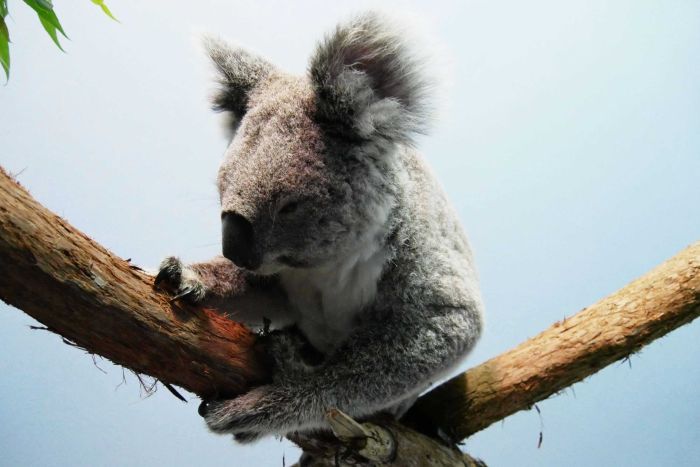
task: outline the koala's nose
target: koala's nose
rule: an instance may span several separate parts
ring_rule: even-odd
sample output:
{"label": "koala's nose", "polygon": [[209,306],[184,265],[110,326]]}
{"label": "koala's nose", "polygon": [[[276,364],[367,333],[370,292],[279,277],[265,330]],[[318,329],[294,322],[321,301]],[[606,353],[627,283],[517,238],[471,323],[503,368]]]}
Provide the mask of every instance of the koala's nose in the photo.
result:
{"label": "koala's nose", "polygon": [[252,224],[245,218],[239,214],[234,212],[224,212],[222,215],[222,240],[223,256],[230,260],[240,267],[251,270],[256,269],[260,264],[260,260],[259,255],[255,254],[253,229]]}

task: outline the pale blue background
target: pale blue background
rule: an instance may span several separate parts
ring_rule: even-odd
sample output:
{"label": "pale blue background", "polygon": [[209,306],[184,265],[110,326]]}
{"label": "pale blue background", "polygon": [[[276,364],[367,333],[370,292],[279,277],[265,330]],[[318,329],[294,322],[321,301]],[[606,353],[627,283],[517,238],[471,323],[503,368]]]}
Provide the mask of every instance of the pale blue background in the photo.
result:
{"label": "pale blue background", "polygon": [[[429,20],[453,57],[453,83],[448,114],[422,146],[455,203],[471,237],[481,273],[489,320],[484,338],[467,363],[473,365],[492,357],[613,291],[700,237],[700,3],[696,1],[530,1],[501,2],[381,2],[391,10],[413,9]],[[219,226],[214,177],[225,143],[206,101],[209,70],[196,45],[197,31],[217,31],[252,46],[289,71],[302,72],[315,41],[346,13],[377,2],[110,1],[122,24],[109,21],[88,1],[56,0],[56,8],[70,37],[64,55],[52,45],[27,7],[17,0],[10,0],[13,68],[10,84],[0,89],[0,163],[19,177],[37,199],[122,257],[131,257],[137,264],[155,266],[164,255],[176,253],[190,260],[207,258],[219,250]],[[144,400],[132,375],[120,388],[121,369],[99,360],[107,375],[95,368],[89,355],[63,344],[57,336],[27,329],[33,319],[3,304],[0,317],[0,464],[11,466],[177,466],[204,465],[279,466],[292,463],[299,453],[285,441],[269,440],[248,448],[208,433],[196,413],[196,400],[185,405],[163,390]],[[539,404],[542,419],[533,411],[519,413],[469,439],[466,448],[495,466],[700,466],[700,368],[700,324],[693,323],[644,349],[627,364],[615,364],[563,394]],[[541,426],[544,436],[542,448],[536,448]]]}

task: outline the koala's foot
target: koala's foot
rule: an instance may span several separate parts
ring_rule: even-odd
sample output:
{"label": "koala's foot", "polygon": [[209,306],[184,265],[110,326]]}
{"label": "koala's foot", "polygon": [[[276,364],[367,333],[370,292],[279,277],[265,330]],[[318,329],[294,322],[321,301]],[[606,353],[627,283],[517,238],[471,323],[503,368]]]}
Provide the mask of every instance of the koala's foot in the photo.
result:
{"label": "koala's foot", "polygon": [[301,416],[298,410],[300,402],[285,388],[270,386],[259,386],[233,399],[203,401],[198,408],[198,412],[204,419],[209,429],[216,433],[233,435],[235,440],[240,443],[251,443],[265,436],[276,434],[280,435],[294,428]]}
{"label": "koala's foot", "polygon": [[182,299],[193,304],[201,302],[205,298],[206,292],[206,288],[203,282],[199,278],[196,272],[182,263],[177,257],[168,257],[161,262],[158,273],[155,278],[154,285],[171,290],[174,294],[172,300]]}

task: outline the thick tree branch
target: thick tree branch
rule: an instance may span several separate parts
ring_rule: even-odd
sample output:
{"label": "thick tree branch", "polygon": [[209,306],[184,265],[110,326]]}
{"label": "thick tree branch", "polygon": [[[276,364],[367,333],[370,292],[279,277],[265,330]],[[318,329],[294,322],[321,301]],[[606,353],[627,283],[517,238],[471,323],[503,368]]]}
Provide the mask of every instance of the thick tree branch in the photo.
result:
{"label": "thick tree branch", "polygon": [[554,324],[550,328],[510,350],[450,380],[419,399],[408,414],[405,421],[425,432],[435,432],[440,429],[455,440],[460,440],[518,411],[530,408],[535,403],[589,376],[615,361],[625,358],[656,339],[700,316],[700,242],[696,242],[672,258],[613,294],[572,316]]}
{"label": "thick tree branch", "polygon": [[153,289],[153,278],[114,255],[41,205],[23,188],[0,169],[0,298],[40,321],[50,329],[89,351],[103,356],[136,372],[150,375],[164,382],[180,386],[201,396],[230,395],[243,392],[250,386],[265,380],[267,373],[260,350],[255,346],[255,335],[241,325],[224,318],[209,310],[194,308],[180,302],[171,302],[168,296]]}
{"label": "thick tree branch", "polygon": [[[303,449],[306,457],[303,467],[332,467],[350,465],[355,466],[378,465],[386,467],[487,467],[482,461],[476,459],[454,447],[448,447],[443,443],[408,428],[392,419],[378,416],[371,422],[359,423],[337,410],[330,410],[327,416],[334,435],[318,435],[313,437],[297,435],[293,435],[289,438]],[[298,463],[292,467],[299,467]]]}
{"label": "thick tree branch", "polygon": [[[254,334],[243,327],[206,309],[186,306],[153,289],[151,277],[114,255],[35,201],[21,186],[0,169],[0,297],[88,351],[102,355],[119,364],[206,397],[237,394],[268,379],[268,370]],[[443,433],[457,441],[582,379],[700,315],[700,241],[611,296],[561,322],[519,346],[455,378],[422,397],[404,421],[422,432]],[[415,433],[404,429],[396,431],[399,452]],[[266,306],[285,306],[261,297]]]}

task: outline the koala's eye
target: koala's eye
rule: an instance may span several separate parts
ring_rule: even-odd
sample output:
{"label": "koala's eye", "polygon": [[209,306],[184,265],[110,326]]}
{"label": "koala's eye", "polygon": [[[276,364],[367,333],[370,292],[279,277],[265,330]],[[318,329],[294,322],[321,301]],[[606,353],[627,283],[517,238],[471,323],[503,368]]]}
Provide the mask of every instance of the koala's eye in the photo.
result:
{"label": "koala's eye", "polygon": [[294,213],[298,208],[300,204],[298,201],[290,201],[286,203],[278,210],[278,213],[282,215],[286,215]]}

